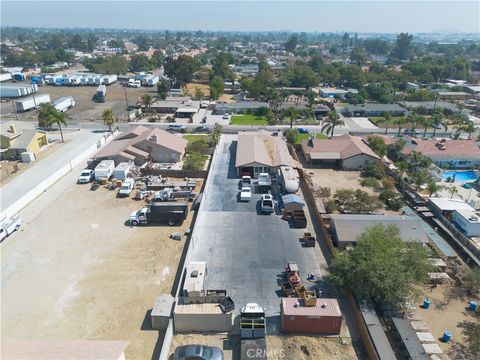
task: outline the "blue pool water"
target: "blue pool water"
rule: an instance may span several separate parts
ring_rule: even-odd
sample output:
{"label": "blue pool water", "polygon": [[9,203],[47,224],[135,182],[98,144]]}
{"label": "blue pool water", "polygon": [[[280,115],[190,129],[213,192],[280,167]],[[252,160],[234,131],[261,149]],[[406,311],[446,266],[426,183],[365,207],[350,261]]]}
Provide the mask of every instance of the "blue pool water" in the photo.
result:
{"label": "blue pool water", "polygon": [[453,178],[455,175],[455,181],[457,182],[474,181],[478,178],[475,171],[446,171],[442,173],[442,178],[445,180],[449,177]]}

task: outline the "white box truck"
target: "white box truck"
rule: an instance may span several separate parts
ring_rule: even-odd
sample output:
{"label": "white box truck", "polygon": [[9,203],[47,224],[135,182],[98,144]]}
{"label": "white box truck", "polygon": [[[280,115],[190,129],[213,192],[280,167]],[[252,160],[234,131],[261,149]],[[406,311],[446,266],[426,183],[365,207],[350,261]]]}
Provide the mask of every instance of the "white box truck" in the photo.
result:
{"label": "white box truck", "polygon": [[5,87],[4,86],[0,87],[0,97],[3,98],[15,98],[23,96],[22,92],[20,88],[9,87]]}
{"label": "white box truck", "polygon": [[12,79],[12,77],[10,73],[3,73],[1,74],[0,75],[0,82],[7,81]]}
{"label": "white box truck", "polygon": [[64,112],[69,109],[76,105],[76,103],[74,99],[70,96],[64,96],[66,97],[62,97],[52,102],[52,103],[57,110],[63,112]]}
{"label": "white box truck", "polygon": [[107,180],[112,176],[115,165],[113,160],[103,160],[95,167],[94,172],[95,180],[98,181],[105,179]]}
{"label": "white box truck", "polygon": [[42,104],[46,103],[50,103],[50,96],[47,94],[40,94],[42,95],[37,95],[33,97],[33,96],[25,99],[16,101],[15,105],[17,112],[23,112],[37,107]]}
{"label": "white box truck", "polygon": [[157,84],[159,81],[159,77],[157,76],[151,75],[153,76],[148,77],[147,80],[147,86],[153,86],[157,85]]}

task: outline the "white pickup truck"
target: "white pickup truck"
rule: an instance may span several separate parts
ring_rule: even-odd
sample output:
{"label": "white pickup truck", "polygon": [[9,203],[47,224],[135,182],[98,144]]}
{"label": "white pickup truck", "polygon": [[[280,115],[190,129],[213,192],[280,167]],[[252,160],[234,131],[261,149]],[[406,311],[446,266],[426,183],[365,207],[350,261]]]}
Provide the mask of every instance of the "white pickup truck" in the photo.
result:
{"label": "white pickup truck", "polygon": [[15,218],[7,219],[1,222],[0,227],[0,241],[2,241],[13,232],[18,230],[22,224],[22,220],[19,217]]}
{"label": "white pickup truck", "polygon": [[120,189],[118,192],[117,196],[120,197],[125,197],[129,196],[130,192],[133,190],[135,182],[132,178],[127,178],[122,184]]}

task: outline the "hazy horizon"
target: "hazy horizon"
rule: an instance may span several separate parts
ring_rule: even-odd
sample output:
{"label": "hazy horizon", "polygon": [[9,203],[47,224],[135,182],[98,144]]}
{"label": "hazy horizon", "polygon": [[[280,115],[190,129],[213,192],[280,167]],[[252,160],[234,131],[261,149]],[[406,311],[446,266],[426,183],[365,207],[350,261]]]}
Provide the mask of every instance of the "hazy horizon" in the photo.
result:
{"label": "hazy horizon", "polygon": [[264,32],[268,31],[323,32],[396,33],[402,32],[417,33],[480,33],[480,1],[422,1],[418,2],[404,1],[289,1],[243,1],[180,1],[138,2],[122,1],[118,2],[106,1],[1,1],[1,25],[38,28],[160,30],[185,31]]}

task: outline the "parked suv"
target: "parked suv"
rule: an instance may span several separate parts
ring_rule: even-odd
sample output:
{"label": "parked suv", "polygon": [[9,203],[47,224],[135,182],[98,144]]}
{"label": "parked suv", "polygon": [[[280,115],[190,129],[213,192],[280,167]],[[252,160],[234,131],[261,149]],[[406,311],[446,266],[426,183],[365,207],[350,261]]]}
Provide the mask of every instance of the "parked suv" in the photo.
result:
{"label": "parked suv", "polygon": [[182,125],[174,124],[168,126],[167,131],[178,132],[182,132],[186,130],[186,126]]}
{"label": "parked suv", "polygon": [[78,178],[77,181],[78,184],[85,184],[91,182],[94,178],[94,171],[90,169],[84,169]]}

